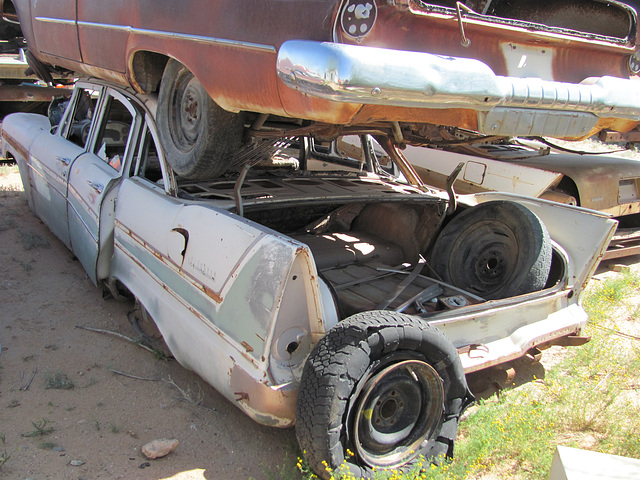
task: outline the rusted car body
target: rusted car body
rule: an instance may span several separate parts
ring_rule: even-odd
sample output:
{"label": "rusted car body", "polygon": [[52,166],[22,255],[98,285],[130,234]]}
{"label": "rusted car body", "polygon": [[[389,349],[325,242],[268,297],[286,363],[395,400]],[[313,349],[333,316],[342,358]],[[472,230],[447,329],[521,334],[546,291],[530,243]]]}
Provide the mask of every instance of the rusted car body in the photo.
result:
{"label": "rusted car body", "polygon": [[[419,452],[430,458],[451,453],[458,418],[470,398],[463,372],[473,372],[521,356],[535,348],[580,342],[580,331],[588,319],[578,300],[617,224],[601,213],[518,195],[487,193],[472,197],[464,205],[424,185],[400,156],[382,165],[362,145],[347,155],[304,139],[291,140],[247,163],[241,173],[204,182],[179,179],[168,166],[155,127],[156,96],[137,95],[132,91],[95,80],[78,83],[60,124],[52,128],[46,116],[18,113],[8,116],[2,124],[2,154],[17,161],[30,207],[75,254],[95,284],[109,285],[116,297],[121,286],[129,290],[156,323],[173,354],[186,367],[194,370],[248,415],[262,424],[285,427],[295,423],[299,439],[314,469],[324,476],[323,460],[335,469],[345,460],[355,475],[372,475],[372,467],[399,466],[415,461]],[[496,275],[506,280],[507,293],[493,294],[432,277],[426,267],[441,260],[433,252],[456,220],[494,206],[516,209],[534,222],[545,247],[544,272],[537,286],[510,291],[513,271],[529,276],[530,266],[515,262],[536,240],[531,236],[495,247],[515,232],[504,228],[502,216],[481,219],[480,225],[490,225],[489,234],[472,235],[472,245],[488,236],[492,246],[479,252],[478,267],[488,271],[488,284]],[[325,406],[330,422],[317,424]],[[393,433],[393,444],[375,439]],[[374,402],[379,398],[386,407],[383,415]],[[364,334],[362,342],[340,343]],[[503,247],[510,252],[487,254]],[[387,424],[382,429],[373,420]]]}
{"label": "rusted car body", "polygon": [[427,183],[444,189],[446,178],[458,163],[464,162],[465,166],[454,184],[457,192],[463,194],[490,191],[512,192],[580,206],[604,212],[616,217],[623,217],[640,213],[640,161],[634,158],[624,157],[619,154],[575,154],[552,151],[542,143],[535,145],[531,143],[524,145],[516,143],[511,144],[483,145],[470,145],[449,151],[437,149],[412,148],[405,151],[405,155],[412,163]]}
{"label": "rusted car body", "polygon": [[145,92],[157,91],[168,58],[175,59],[193,74],[218,106],[232,112],[249,112],[313,121],[317,134],[336,135],[336,125],[392,132],[397,143],[417,141],[425,137],[424,124],[456,126],[492,135],[545,135],[564,138],[584,138],[606,128],[623,132],[634,128],[640,119],[640,84],[632,80],[640,70],[637,42],[637,15],[635,9],[624,2],[563,0],[532,6],[528,1],[470,0],[466,2],[407,0],[308,0],[296,2],[249,0],[158,2],[141,0],[110,6],[91,0],[63,0],[54,3],[30,0],[3,0],[4,18],[19,20],[31,54],[43,64],[100,77]]}

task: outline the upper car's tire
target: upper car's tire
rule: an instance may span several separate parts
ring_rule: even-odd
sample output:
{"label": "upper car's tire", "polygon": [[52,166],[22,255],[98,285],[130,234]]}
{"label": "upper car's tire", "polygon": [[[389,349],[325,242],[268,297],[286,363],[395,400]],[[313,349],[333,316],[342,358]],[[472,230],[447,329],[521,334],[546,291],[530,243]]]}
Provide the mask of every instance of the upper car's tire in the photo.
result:
{"label": "upper car's tire", "polygon": [[527,208],[517,203],[505,201],[492,201],[469,208],[452,219],[444,228],[437,238],[431,253],[431,265],[435,272],[441,276],[443,280],[486,299],[505,298],[539,290],[545,286],[549,275],[552,255],[552,247],[548,232],[545,226],[535,214]]}
{"label": "upper car's tire", "polygon": [[167,62],[160,86],[157,113],[157,125],[162,146],[169,164],[178,175],[195,180],[213,178],[225,172],[233,154],[239,149],[242,143],[244,127],[243,116],[238,113],[229,112],[218,106],[191,72],[183,65],[172,59]]}
{"label": "upper car's tire", "polygon": [[296,437],[312,469],[323,478],[331,476],[327,469],[347,468],[356,477],[372,477],[374,469],[408,467],[422,455],[428,460],[437,461],[445,456],[451,456],[460,415],[473,398],[468,389],[458,353],[442,332],[416,317],[390,311],[374,311],[356,314],[333,327],[317,344],[305,365],[298,395],[296,415]]}

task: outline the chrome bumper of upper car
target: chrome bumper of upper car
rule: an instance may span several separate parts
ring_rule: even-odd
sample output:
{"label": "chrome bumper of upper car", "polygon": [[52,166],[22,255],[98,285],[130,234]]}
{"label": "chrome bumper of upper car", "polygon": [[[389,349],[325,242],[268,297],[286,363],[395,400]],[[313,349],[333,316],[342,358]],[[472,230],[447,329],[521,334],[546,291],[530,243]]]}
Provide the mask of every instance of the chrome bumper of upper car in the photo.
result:
{"label": "chrome bumper of upper car", "polygon": [[498,76],[484,63],[475,59],[457,58],[431,54],[335,43],[292,40],[285,42],[279,50],[277,66],[278,74],[286,85],[303,93],[338,102],[432,109],[463,108],[477,110],[479,131],[493,135],[541,135],[557,137],[582,137],[594,127],[600,118],[610,118],[640,121],[640,82],[608,76],[587,79],[577,84],[547,81],[536,78],[523,78]]}

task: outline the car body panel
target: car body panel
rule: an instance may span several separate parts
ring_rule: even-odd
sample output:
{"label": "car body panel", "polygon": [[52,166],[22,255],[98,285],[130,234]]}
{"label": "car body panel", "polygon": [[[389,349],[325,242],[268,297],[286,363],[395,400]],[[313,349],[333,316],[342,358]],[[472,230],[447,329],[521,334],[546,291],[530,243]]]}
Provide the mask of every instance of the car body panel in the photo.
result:
{"label": "car body panel", "polygon": [[[41,62],[131,86],[142,92],[151,92],[158,86],[166,58],[175,58],[194,74],[216,103],[227,110],[257,112],[338,125],[370,125],[378,121],[418,122],[462,127],[502,135],[542,133],[564,138],[581,138],[605,128],[626,132],[638,125],[639,116],[616,110],[640,106],[640,91],[629,78],[640,71],[640,61],[636,57],[636,10],[619,2],[562,0],[549,16],[522,3],[497,2],[478,11],[457,2],[424,2],[419,0],[363,3],[352,0],[263,0],[221,1],[213,3],[198,0],[184,2],[119,1],[107,8],[94,0],[67,0],[60,13],[33,0],[13,0],[30,50]],[[387,71],[408,68],[412,75],[425,54],[467,65],[474,61],[481,69],[505,80],[503,88],[515,88],[514,104],[491,111],[464,96],[446,108],[429,106],[430,89],[418,105],[382,103]],[[292,68],[299,74],[310,70],[319,49],[329,46],[354,52],[340,63],[361,59],[358,67],[376,72],[369,82],[355,83],[363,78],[352,77],[346,90],[383,91],[382,95],[335,96],[320,95],[312,86],[332,76],[333,53],[325,69],[316,71],[303,88],[300,77],[280,81],[276,63],[280,55],[280,75]],[[598,115],[573,102],[575,96],[592,95]],[[550,93],[525,98],[517,92],[526,88]],[[291,58],[290,42],[299,46],[294,65],[285,65]],[[496,89],[483,82],[477,89],[489,88],[484,95],[492,98]],[[551,99],[556,93],[565,113],[558,112]],[[68,41],[50,41],[55,31]],[[621,86],[633,94],[615,97]],[[603,80],[597,86],[587,85],[591,78]],[[608,19],[605,25],[592,19],[598,16]],[[466,2],[478,9],[483,2]],[[534,72],[538,83],[527,80]],[[70,5],[77,5],[77,17]]]}
{"label": "car body panel", "polygon": [[67,182],[71,165],[76,158],[84,151],[74,144],[70,144],[66,139],[56,136],[50,137],[45,134],[36,138],[30,150],[30,165],[32,169],[32,197],[36,212],[43,220],[66,245],[70,246],[70,239],[67,222],[68,217],[66,200],[67,194]]}
{"label": "car body panel", "polygon": [[[471,193],[495,191],[516,193],[574,204],[620,217],[640,213],[640,160],[614,153],[598,155],[582,154],[572,154],[549,150],[545,145],[539,143],[526,146],[517,144],[497,145],[474,145],[457,149],[454,145],[449,150],[414,147],[408,147],[403,153],[426,182],[443,189],[446,178],[458,163],[464,163],[464,168],[454,184],[457,193]],[[568,184],[576,191],[569,190]]]}
{"label": "car body panel", "polygon": [[103,161],[92,154],[83,154],[75,160],[69,174],[67,198],[68,206],[68,221],[70,238],[74,253],[82,264],[94,283],[98,281],[96,266],[99,253],[101,229],[109,229],[109,217],[113,218],[114,202],[105,201],[114,184],[119,180],[119,173],[105,165]]}
{"label": "car body panel", "polygon": [[[192,369],[260,424],[286,427],[295,423],[295,403],[302,370],[312,349],[331,327],[343,318],[337,291],[354,286],[375,290],[375,280],[394,290],[413,268],[406,262],[400,265],[365,258],[378,241],[346,237],[360,234],[350,211],[361,212],[365,206],[386,207],[383,226],[373,210],[377,234],[402,246],[395,249],[403,259],[418,256],[405,254],[420,236],[425,246],[442,226],[448,202],[447,197],[419,184],[410,185],[387,172],[361,171],[365,166],[358,157],[340,157],[335,171],[329,169],[329,153],[309,163],[318,170],[297,171],[293,161],[269,174],[258,169],[241,181],[225,178],[203,182],[178,182],[163,158],[153,121],[155,99],[94,80],[77,84],[78,93],[94,85],[93,91],[111,92],[136,112],[133,131],[126,145],[141,145],[133,152],[124,154],[122,168],[116,172],[100,155],[100,120],[106,118],[107,94],[96,104],[95,123],[87,137],[84,153],[71,163],[71,186],[67,188],[68,220],[58,220],[60,229],[72,225],[71,250],[87,253],[86,269],[96,271],[91,278],[99,284],[117,281],[124,285],[150,314],[175,357],[186,367]],[[531,348],[560,341],[564,336],[578,334],[587,318],[578,301],[617,224],[601,213],[517,195],[489,193],[459,199],[459,208],[473,208],[475,204],[493,200],[509,200],[526,206],[546,224],[553,246],[553,270],[543,290],[488,302],[470,294],[465,301],[424,313],[421,318],[441,329],[459,350],[465,371],[474,371],[523,355]],[[2,152],[17,160],[26,185],[34,185],[34,177],[50,174],[35,171],[29,150],[35,143],[57,148],[64,136],[44,130],[41,116],[17,114],[5,117],[2,130]],[[355,283],[336,280],[320,262],[323,253],[313,247],[312,237],[338,245],[342,238],[349,255],[366,259],[350,266],[376,274],[374,279],[360,276]],[[314,233],[321,224],[343,214],[337,225],[345,223],[354,227],[334,236]],[[342,253],[333,247],[324,253],[330,260]],[[88,182],[105,184],[100,196]],[[437,282],[424,275],[416,275],[421,282]],[[390,291],[386,287],[377,295],[384,300]],[[462,292],[441,283],[449,294]],[[145,148],[146,138],[152,141],[156,148]],[[71,119],[73,102],[64,115]],[[34,134],[34,142],[24,131]],[[348,274],[339,268],[338,276]],[[80,241],[73,241],[83,231]]]}
{"label": "car body panel", "polygon": [[461,153],[433,148],[428,149],[408,146],[402,153],[410,161],[425,183],[441,188],[445,187],[447,177],[458,163],[464,163],[464,167],[454,184],[455,191],[459,194],[470,194],[488,191],[498,191],[506,193],[516,193],[528,196],[539,197],[554,184],[558,182],[562,175],[555,172],[533,168],[513,162],[503,161],[471,156]]}
{"label": "car body panel", "polygon": [[77,18],[75,0],[63,0],[55,2],[46,2],[30,1],[30,8],[33,15],[33,38],[36,44],[40,46],[44,54],[54,55],[68,61],[78,62],[82,60],[80,49],[76,24]]}

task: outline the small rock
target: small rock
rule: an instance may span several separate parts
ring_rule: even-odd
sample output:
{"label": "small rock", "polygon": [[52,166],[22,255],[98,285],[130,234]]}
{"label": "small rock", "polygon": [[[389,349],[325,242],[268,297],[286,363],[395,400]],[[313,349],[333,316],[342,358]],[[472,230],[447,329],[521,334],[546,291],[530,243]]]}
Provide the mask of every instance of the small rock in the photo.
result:
{"label": "small rock", "polygon": [[79,460],[71,460],[68,465],[73,466],[81,466],[85,464],[86,462]]}
{"label": "small rock", "polygon": [[154,459],[158,458],[163,457],[173,452],[177,447],[180,442],[176,439],[159,439],[148,443],[142,447],[142,453],[149,459]]}

